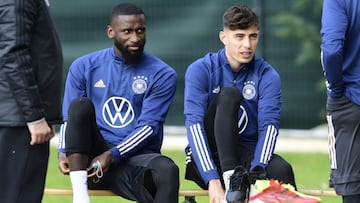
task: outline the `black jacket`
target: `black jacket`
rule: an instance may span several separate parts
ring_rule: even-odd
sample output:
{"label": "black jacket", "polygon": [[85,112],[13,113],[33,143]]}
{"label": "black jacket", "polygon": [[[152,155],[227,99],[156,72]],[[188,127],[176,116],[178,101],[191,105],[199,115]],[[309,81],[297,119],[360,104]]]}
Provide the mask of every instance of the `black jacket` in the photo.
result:
{"label": "black jacket", "polygon": [[62,123],[61,109],[62,87],[63,61],[60,42],[53,23],[45,0],[1,0],[0,3],[0,105],[0,126],[24,126],[28,122],[35,121],[45,117],[49,124]]}

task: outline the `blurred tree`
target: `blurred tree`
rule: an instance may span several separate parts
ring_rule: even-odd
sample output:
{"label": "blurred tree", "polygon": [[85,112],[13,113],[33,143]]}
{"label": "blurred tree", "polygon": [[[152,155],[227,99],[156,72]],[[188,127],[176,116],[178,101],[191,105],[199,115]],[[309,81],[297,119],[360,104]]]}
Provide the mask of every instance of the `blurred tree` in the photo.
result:
{"label": "blurred tree", "polygon": [[[273,28],[274,36],[284,40],[289,40],[293,41],[297,39],[296,46],[298,50],[293,62],[294,68],[299,68],[305,70],[316,68],[321,68],[320,59],[320,54],[321,34],[320,36],[322,7],[323,0],[302,0],[300,1],[289,1],[290,8],[282,10],[282,11],[270,18],[270,23]],[[319,76],[313,87],[317,94],[325,96],[325,78],[320,75]],[[320,109],[316,110],[316,117],[321,121],[325,117],[326,113],[324,109],[324,105],[319,105]]]}
{"label": "blurred tree", "polygon": [[321,41],[320,30],[321,22],[322,0],[303,0],[301,1],[292,1],[292,9],[283,12],[273,17],[270,22],[274,26],[276,26],[276,29],[274,29],[275,35],[280,38],[287,39],[299,39],[300,42],[299,53],[296,58],[295,65],[301,66],[309,62],[319,62],[320,56],[320,45]]}

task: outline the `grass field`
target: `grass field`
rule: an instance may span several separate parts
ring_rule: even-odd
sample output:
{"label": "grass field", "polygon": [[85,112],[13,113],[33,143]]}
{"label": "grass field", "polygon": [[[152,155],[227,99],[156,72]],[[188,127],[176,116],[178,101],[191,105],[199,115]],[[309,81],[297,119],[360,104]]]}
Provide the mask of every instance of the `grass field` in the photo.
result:
{"label": "grass field", "polygon": [[[329,159],[327,153],[278,153],[292,164],[294,170],[298,188],[324,189],[328,189],[329,163]],[[57,167],[57,153],[55,148],[52,148],[49,162],[49,166],[46,184],[46,188],[71,188],[69,177],[61,174]],[[200,189],[193,183],[184,179],[185,157],[182,150],[168,150],[163,152],[165,154],[171,157],[176,162],[180,169],[180,189],[184,190],[187,189]],[[95,197],[91,196],[91,203],[130,203],[133,201],[128,201],[118,197]],[[72,203],[72,196],[57,196],[45,195],[42,203]],[[341,203],[341,198],[339,197],[320,197],[322,203]],[[208,197],[197,197],[196,199],[198,203],[208,203]],[[179,202],[183,202],[183,197],[179,197]]]}

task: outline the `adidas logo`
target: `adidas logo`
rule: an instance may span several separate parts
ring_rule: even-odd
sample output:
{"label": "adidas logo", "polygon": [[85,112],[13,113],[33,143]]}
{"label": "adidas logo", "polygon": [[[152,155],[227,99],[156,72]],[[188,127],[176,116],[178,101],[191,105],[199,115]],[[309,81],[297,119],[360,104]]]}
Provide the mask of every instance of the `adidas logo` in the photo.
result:
{"label": "adidas logo", "polygon": [[106,86],[101,78],[100,80],[95,83],[94,86],[94,87],[101,88],[105,88]]}

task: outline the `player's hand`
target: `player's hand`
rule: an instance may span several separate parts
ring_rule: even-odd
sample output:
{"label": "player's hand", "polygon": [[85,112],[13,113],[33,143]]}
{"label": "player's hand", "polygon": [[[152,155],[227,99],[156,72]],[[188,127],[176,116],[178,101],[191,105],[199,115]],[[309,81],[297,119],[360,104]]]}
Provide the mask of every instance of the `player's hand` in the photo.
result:
{"label": "player's hand", "polygon": [[70,171],[69,164],[68,160],[65,153],[59,152],[58,153],[58,167],[61,173],[65,174],[63,175],[68,175]]}
{"label": "player's hand", "polygon": [[109,151],[105,151],[105,152],[98,156],[94,158],[93,159],[90,164],[88,168],[87,168],[89,175],[88,173],[88,177],[92,177],[95,176],[96,172],[96,169],[93,168],[94,163],[99,165],[96,167],[101,167],[101,170],[104,172],[106,172],[109,168],[111,164],[113,161],[112,153]]}
{"label": "player's hand", "polygon": [[208,189],[209,195],[209,203],[224,203],[225,197],[225,191],[223,189],[221,184],[220,179],[214,179],[209,181],[209,185]]}
{"label": "player's hand", "polygon": [[39,122],[27,124],[29,130],[31,135],[31,138],[30,145],[41,144],[50,140],[55,134],[55,128],[53,125],[51,129],[45,119]]}

